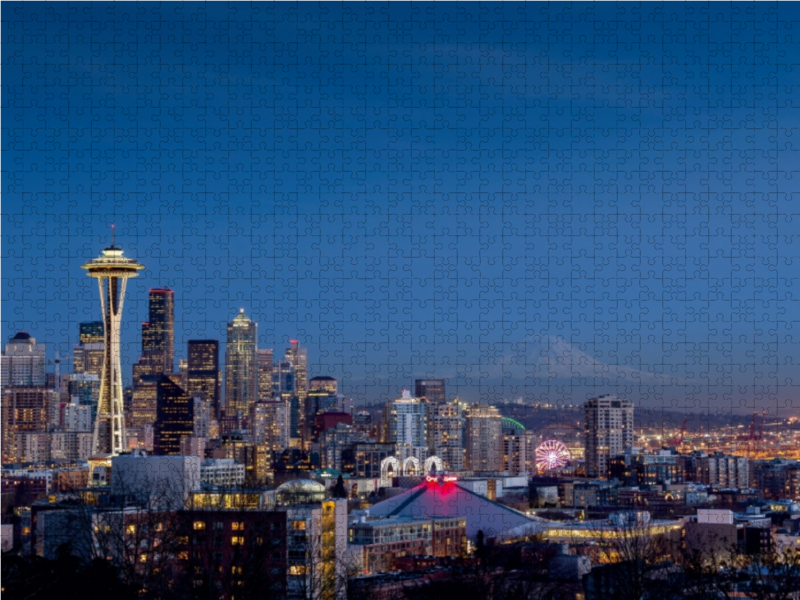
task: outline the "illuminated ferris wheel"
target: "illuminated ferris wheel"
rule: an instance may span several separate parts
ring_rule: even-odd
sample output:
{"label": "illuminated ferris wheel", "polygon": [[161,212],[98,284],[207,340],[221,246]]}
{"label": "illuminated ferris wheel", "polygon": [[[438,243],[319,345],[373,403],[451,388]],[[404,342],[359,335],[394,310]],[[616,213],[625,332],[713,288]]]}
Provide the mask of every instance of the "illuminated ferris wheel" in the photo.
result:
{"label": "illuminated ferris wheel", "polygon": [[568,463],[571,458],[570,452],[564,444],[560,441],[551,439],[543,442],[536,448],[536,467],[539,472],[552,470],[564,467]]}

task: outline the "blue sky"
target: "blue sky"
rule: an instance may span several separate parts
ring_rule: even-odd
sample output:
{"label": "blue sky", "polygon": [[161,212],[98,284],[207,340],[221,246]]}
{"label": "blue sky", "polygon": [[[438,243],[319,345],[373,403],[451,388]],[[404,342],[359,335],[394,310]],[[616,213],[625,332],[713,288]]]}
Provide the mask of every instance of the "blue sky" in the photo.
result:
{"label": "blue sky", "polygon": [[359,402],[393,398],[416,377],[446,376],[450,393],[472,401],[522,396],[532,401],[577,402],[600,393],[619,393],[649,407],[677,406],[716,411],[783,410],[800,404],[797,387],[798,176],[797,171],[798,8],[794,4],[383,3],[362,4],[2,3],[3,340],[22,328],[66,354],[77,337],[78,322],[99,317],[97,291],[79,267],[108,243],[109,223],[116,223],[119,244],[147,268],[129,287],[125,310],[124,361],[136,361],[148,288],[164,286],[175,289],[178,355],[189,338],[224,337],[225,323],[242,307],[259,323],[260,345],[282,351],[295,336],[310,348],[311,373],[337,376]]}

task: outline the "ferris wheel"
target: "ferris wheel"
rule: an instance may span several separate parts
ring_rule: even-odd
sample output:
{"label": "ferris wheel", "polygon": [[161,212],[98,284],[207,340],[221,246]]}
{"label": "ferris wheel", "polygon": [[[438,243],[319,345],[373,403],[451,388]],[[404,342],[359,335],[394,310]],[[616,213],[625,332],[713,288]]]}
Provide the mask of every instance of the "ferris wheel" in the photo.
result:
{"label": "ferris wheel", "polygon": [[539,472],[552,470],[564,467],[568,463],[571,458],[571,454],[565,445],[560,441],[552,439],[542,442],[536,449],[536,467]]}

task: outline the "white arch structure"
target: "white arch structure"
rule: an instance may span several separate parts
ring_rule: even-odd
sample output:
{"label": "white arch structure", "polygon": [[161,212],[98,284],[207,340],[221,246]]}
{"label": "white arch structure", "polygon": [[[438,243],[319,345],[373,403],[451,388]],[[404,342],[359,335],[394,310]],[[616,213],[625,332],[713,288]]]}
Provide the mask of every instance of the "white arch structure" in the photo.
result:
{"label": "white arch structure", "polygon": [[442,472],[444,468],[442,459],[437,456],[429,456],[425,461],[424,466],[425,470],[425,474],[431,473],[433,471],[432,467],[434,466],[436,474]]}
{"label": "white arch structure", "polygon": [[392,476],[395,476],[399,474],[401,468],[400,461],[396,458],[392,456],[386,458],[381,461],[381,466],[380,470],[381,474],[381,479],[386,481],[389,477],[389,468],[392,467]]}
{"label": "white arch structure", "polygon": [[419,475],[420,466],[420,462],[418,458],[414,457],[407,457],[403,462],[403,475],[408,476]]}

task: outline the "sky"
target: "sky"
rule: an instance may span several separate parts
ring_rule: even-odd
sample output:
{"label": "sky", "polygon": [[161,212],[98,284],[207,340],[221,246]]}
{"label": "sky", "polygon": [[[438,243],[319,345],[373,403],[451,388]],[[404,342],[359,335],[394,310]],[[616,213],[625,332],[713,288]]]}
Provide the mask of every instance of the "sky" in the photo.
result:
{"label": "sky", "polygon": [[259,345],[282,353],[294,337],[309,348],[310,374],[336,376],[357,404],[389,400],[419,377],[446,377],[448,395],[472,402],[522,397],[529,402],[573,404],[606,392],[630,398],[640,407],[716,412],[800,413],[798,349],[798,194],[797,159],[800,9],[794,4],[754,3],[236,3],[2,3],[2,338],[24,329],[65,356],[77,340],[79,321],[99,319],[97,288],[80,267],[108,245],[112,222],[124,252],[147,267],[128,287],[122,335],[124,377],[140,354],[140,323],[147,319],[147,289],[171,287],[176,297],[176,355],[185,357],[187,339],[225,338],[226,323],[242,308],[258,323]]}

